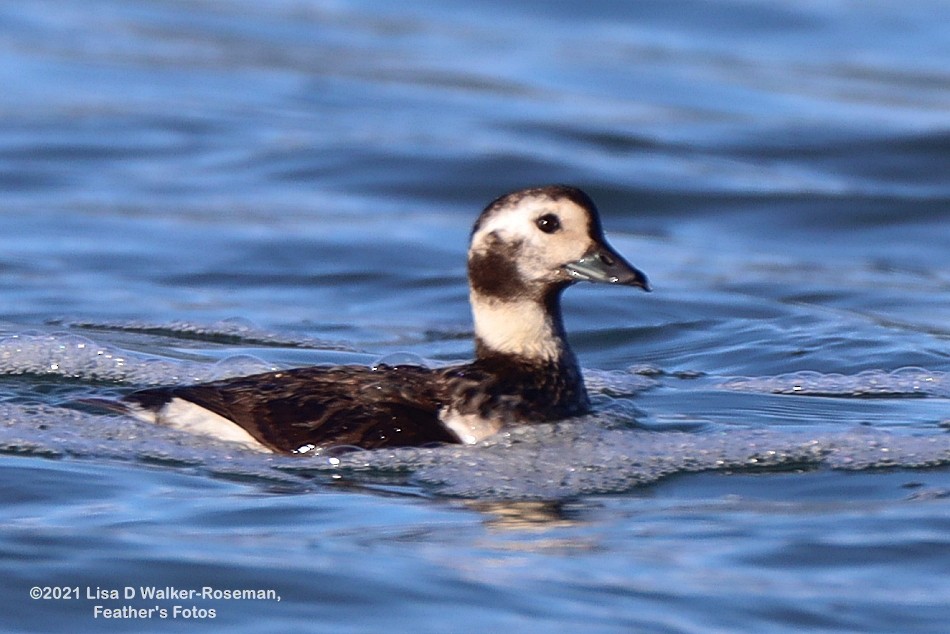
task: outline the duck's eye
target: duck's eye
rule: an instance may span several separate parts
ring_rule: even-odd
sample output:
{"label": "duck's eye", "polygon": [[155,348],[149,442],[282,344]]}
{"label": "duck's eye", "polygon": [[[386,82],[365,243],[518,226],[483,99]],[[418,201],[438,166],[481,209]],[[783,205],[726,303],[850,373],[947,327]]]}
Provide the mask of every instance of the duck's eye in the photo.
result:
{"label": "duck's eye", "polygon": [[545,214],[537,219],[536,222],[537,227],[543,232],[550,234],[552,234],[560,230],[561,226],[558,216],[551,214]]}

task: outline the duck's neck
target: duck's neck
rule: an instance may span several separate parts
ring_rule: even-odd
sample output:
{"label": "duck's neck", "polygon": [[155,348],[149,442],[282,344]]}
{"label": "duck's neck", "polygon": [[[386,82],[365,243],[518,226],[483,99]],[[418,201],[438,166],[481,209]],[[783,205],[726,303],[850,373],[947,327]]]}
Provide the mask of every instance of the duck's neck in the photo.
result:
{"label": "duck's neck", "polygon": [[485,297],[475,292],[471,294],[471,301],[475,332],[476,358],[481,359],[503,356],[509,356],[531,364],[550,365],[577,364],[567,342],[560,311],[560,291],[556,290],[539,299],[529,298],[502,299],[495,297]]}
{"label": "duck's neck", "polygon": [[562,323],[559,302],[560,292],[555,292],[545,301],[500,301],[496,298],[488,300],[473,294],[472,302],[475,324],[476,359],[474,365],[496,377],[495,389],[511,391],[522,409],[517,411],[517,417],[523,421],[553,420],[581,414],[589,410],[590,402],[577,360],[568,345]]}

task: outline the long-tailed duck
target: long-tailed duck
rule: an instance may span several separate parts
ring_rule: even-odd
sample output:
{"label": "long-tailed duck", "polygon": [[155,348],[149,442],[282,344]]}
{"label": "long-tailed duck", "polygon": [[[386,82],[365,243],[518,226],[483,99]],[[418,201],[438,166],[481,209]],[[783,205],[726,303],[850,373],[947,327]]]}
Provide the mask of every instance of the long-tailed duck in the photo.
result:
{"label": "long-tailed duck", "polygon": [[506,427],[561,419],[586,413],[591,406],[578,363],[566,340],[560,309],[561,291],[578,281],[626,285],[650,290],[646,276],[623,259],[606,243],[595,203],[581,189],[556,185],[508,193],[489,204],[474,224],[468,256],[468,272],[475,338],[475,361],[462,365],[436,369],[407,365],[308,367],[194,385],[147,389],[124,396],[120,405],[137,418],[275,452],[304,453],[317,448],[350,445],[365,448],[420,445],[435,442],[474,444]]}

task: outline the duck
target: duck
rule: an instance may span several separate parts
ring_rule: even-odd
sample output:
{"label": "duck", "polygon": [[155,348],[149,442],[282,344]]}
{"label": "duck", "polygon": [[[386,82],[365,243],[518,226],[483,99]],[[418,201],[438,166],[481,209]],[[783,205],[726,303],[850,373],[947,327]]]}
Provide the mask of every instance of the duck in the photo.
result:
{"label": "duck", "polygon": [[129,393],[116,402],[117,408],[138,419],[235,443],[254,450],[287,454],[302,454],[340,447],[371,449],[450,443],[472,445],[511,427],[562,420],[588,413],[592,406],[577,359],[568,343],[561,312],[561,293],[579,281],[651,289],[647,277],[607,243],[596,204],[583,190],[570,185],[550,185],[515,191],[498,197],[483,209],[471,231],[467,260],[469,296],[474,327],[474,359],[466,363],[435,368],[407,364],[366,366],[356,365],[302,367],[196,384],[155,387]]}

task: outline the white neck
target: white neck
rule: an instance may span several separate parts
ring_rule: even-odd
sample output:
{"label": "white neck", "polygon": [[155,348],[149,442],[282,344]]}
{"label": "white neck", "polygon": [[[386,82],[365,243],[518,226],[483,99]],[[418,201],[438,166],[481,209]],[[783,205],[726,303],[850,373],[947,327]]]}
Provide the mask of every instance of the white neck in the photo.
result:
{"label": "white neck", "polygon": [[487,298],[471,293],[471,302],[476,337],[491,351],[518,356],[528,360],[549,361],[559,360],[565,353],[566,347],[558,317],[551,315],[541,302],[528,300],[501,301],[495,298]]}

